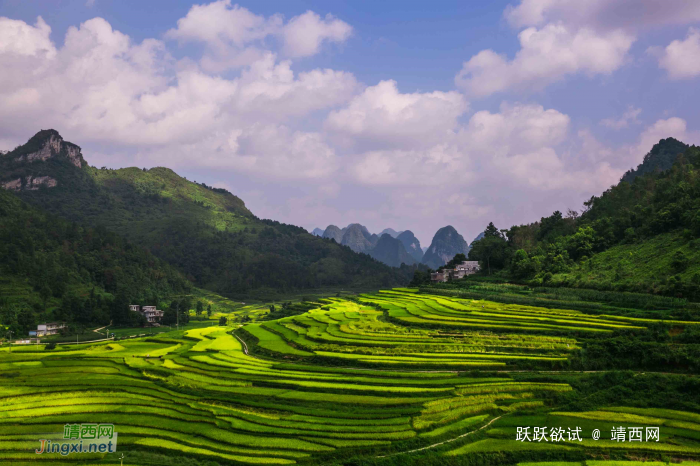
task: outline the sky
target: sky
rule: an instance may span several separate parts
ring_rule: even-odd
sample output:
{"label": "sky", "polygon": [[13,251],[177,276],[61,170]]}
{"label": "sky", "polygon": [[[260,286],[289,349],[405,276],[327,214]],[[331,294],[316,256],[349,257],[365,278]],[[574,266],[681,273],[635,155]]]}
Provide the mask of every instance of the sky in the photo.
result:
{"label": "sky", "polygon": [[255,215],[308,228],[361,223],[375,233],[387,228],[412,231],[425,247],[439,228],[452,224],[469,242],[492,221],[499,229],[535,221],[556,211],[582,210],[583,202],[616,184],[661,138],[674,137],[690,144],[700,144],[700,116],[697,111],[700,73],[700,3],[696,0],[658,0],[368,1],[261,0],[237,4],[228,0],[200,3],[170,0],[0,0],[0,149],[13,149],[41,129],[55,128],[66,140],[80,145],[87,162],[101,168],[168,166],[188,179],[227,189],[242,199]]}

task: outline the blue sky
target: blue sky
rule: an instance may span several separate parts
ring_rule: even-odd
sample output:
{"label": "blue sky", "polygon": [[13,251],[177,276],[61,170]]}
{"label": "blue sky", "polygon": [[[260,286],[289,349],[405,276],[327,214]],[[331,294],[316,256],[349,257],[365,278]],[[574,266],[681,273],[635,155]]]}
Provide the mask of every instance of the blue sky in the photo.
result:
{"label": "blue sky", "polygon": [[437,229],[451,223],[470,241],[491,220],[501,227],[537,220],[555,210],[580,209],[583,201],[612,185],[625,170],[637,164],[658,138],[671,136],[698,144],[697,81],[700,76],[700,5],[697,1],[621,0],[514,0],[510,2],[380,2],[258,1],[249,3],[164,1],[1,1],[0,6],[0,67],[12,71],[0,79],[0,148],[12,148],[42,128],[52,127],[82,147],[86,159],[95,166],[169,166],[190,179],[225,187],[242,198],[255,214],[310,228],[361,222],[376,232],[388,227],[412,230],[426,246]]}

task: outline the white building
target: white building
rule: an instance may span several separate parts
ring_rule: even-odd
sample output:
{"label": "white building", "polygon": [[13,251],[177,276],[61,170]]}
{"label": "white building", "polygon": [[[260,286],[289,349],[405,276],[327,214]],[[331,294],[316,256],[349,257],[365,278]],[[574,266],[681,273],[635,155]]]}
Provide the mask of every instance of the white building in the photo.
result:
{"label": "white building", "polygon": [[54,335],[60,332],[60,330],[66,328],[66,323],[46,323],[44,324],[39,324],[36,331],[29,331],[29,336],[35,336],[39,337],[49,335]]}
{"label": "white building", "polygon": [[156,306],[144,306],[140,307],[139,305],[129,305],[130,310],[134,312],[140,312],[146,319],[149,324],[157,326],[164,315],[164,311],[156,309]]}
{"label": "white building", "polygon": [[453,269],[445,269],[441,272],[436,272],[431,274],[431,281],[436,282],[446,282],[450,279],[458,279],[463,278],[468,275],[474,274],[480,270],[480,267],[478,261],[464,261],[459,264]]}

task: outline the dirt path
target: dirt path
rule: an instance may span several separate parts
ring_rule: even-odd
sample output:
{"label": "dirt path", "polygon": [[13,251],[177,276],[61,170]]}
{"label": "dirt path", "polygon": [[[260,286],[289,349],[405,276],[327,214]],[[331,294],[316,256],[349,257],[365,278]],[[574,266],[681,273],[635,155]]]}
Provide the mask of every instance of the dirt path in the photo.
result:
{"label": "dirt path", "polygon": [[248,351],[247,344],[239,337],[234,333],[233,335],[243,344],[244,353],[247,355],[248,355]]}
{"label": "dirt path", "polygon": [[444,444],[453,442],[459,439],[466,437],[486,428],[494,422],[504,416],[502,415],[493,419],[483,426],[478,429],[466,433],[454,438],[450,439],[421,448],[392,454],[388,455],[378,456],[375,458],[383,458],[395,456],[404,454],[408,454],[433,448]]}

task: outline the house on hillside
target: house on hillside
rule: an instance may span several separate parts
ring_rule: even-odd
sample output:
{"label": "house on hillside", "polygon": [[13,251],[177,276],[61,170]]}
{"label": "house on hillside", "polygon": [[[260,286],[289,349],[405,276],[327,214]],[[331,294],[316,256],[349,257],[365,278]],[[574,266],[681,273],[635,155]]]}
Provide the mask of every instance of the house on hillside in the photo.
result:
{"label": "house on hillside", "polygon": [[464,261],[456,266],[454,270],[453,277],[451,278],[462,278],[467,275],[473,274],[479,271],[479,265],[478,261]]}
{"label": "house on hillside", "polygon": [[446,282],[450,279],[457,279],[464,278],[465,276],[473,274],[479,271],[480,267],[478,261],[464,261],[459,264],[453,269],[444,269],[440,272],[435,272],[431,274],[431,282]]}
{"label": "house on hillside", "polygon": [[130,310],[133,312],[140,312],[145,317],[147,322],[151,325],[155,326],[159,326],[165,311],[157,310],[156,306],[149,306],[129,305]]}
{"label": "house on hillside", "polygon": [[33,331],[29,331],[29,336],[34,336],[39,337],[58,334],[62,329],[66,328],[66,324],[54,322],[55,323],[46,323],[37,325],[37,330]]}

